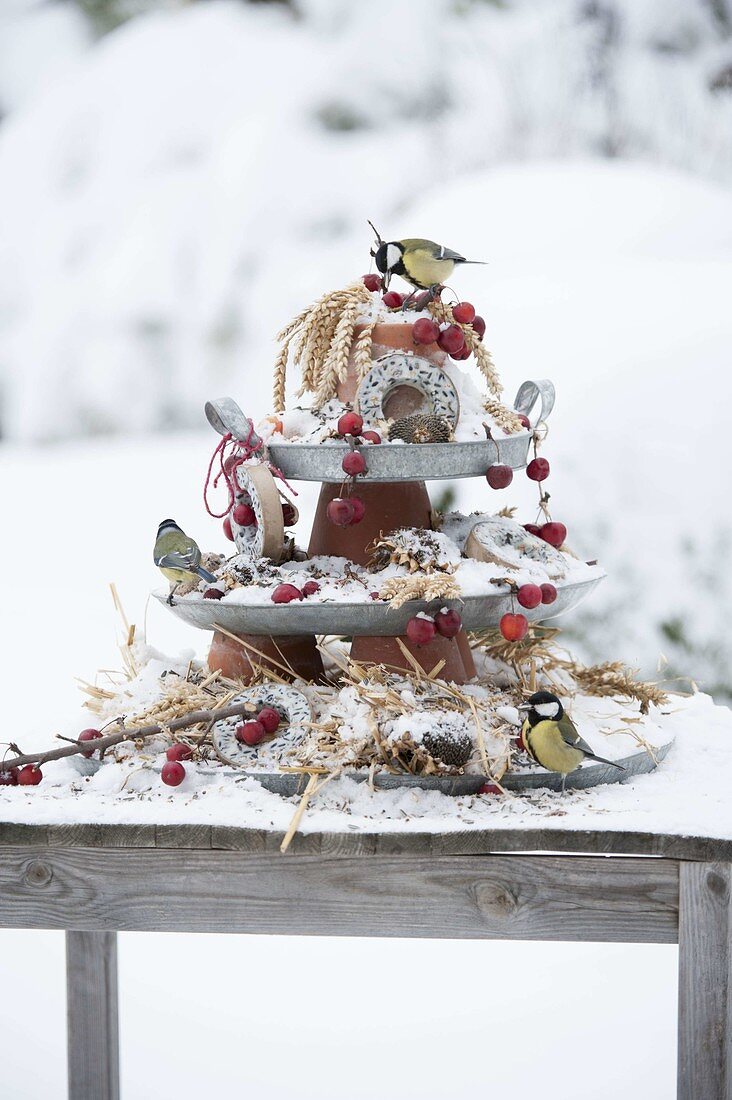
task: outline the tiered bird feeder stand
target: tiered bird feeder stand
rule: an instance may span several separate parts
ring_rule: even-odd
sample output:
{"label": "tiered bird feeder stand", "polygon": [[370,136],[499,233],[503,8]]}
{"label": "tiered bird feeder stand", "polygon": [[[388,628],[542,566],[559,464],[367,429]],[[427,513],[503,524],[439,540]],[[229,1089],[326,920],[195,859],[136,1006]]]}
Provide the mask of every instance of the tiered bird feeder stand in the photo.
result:
{"label": "tiered bird feeder stand", "polygon": [[[510,409],[501,403],[497,377],[477,326],[455,323],[455,315],[437,299],[419,325],[404,314],[358,323],[358,313],[372,309],[371,294],[360,285],[324,298],[284,331],[275,392],[277,413],[256,426],[230,397],[207,402],[206,417],[220,438],[214,458],[228,490],[223,529],[239,551],[229,562],[206,560],[223,582],[217,589],[201,584],[173,599],[155,593],[181,620],[214,633],[207,665],[232,680],[258,683],[267,671],[279,680],[325,682],[321,639],[333,637],[350,641],[350,661],[359,669],[377,665],[390,675],[401,673],[461,686],[480,680],[473,653],[474,638],[493,631],[519,644],[531,623],[569,611],[594,590],[604,575],[595,563],[582,563],[562,545],[567,532],[548,516],[547,497],[539,484],[541,526],[517,523],[509,512],[440,515],[433,509],[425,482],[477,478],[496,488],[509,483],[516,469],[549,470],[536,453],[554,404],[554,386],[547,380],[523,382]],[[450,753],[432,774],[395,774],[388,768],[376,779],[379,785],[417,784],[455,793],[477,791],[490,779],[483,768],[444,772]],[[321,487],[307,552],[298,550],[287,529],[299,518],[292,498],[296,482],[319,482]],[[641,745],[624,759],[624,774],[598,763],[580,768],[569,785],[584,786],[655,767],[668,745],[651,754]],[[473,350],[491,391],[484,400],[468,377],[448,359],[438,321],[465,338],[456,360]],[[311,407],[284,411],[284,371],[291,339],[296,336],[304,389],[314,394]],[[535,787],[560,781],[528,764],[501,771],[503,787]],[[255,763],[257,753],[250,745],[237,752],[232,723],[217,736],[219,755],[240,767]],[[301,781],[259,769],[257,779],[284,794],[301,789]],[[331,327],[323,339],[322,316]]]}

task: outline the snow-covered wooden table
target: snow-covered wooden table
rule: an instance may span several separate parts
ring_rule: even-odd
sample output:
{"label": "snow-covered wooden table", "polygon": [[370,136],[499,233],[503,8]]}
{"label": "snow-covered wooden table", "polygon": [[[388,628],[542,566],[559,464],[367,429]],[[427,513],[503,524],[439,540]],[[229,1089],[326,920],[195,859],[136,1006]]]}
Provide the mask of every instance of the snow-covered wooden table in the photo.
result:
{"label": "snow-covered wooden table", "polygon": [[730,1100],[732,1094],[730,1062],[732,841],[655,833],[539,828],[435,832],[314,832],[297,835],[286,856],[279,854],[282,832],[224,826],[173,824],[46,825],[0,824],[0,927],[65,929],[67,942],[69,1100],[114,1100],[119,1096],[118,1063],[116,936],[117,930],[679,943],[679,1041],[678,1096],[684,1100]]}

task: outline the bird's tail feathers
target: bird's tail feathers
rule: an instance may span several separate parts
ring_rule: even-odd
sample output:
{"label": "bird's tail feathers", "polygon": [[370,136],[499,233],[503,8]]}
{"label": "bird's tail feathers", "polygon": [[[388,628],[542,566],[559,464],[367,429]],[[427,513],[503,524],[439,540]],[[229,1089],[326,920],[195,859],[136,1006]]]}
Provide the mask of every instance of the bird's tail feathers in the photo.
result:
{"label": "bird's tail feathers", "polygon": [[456,262],[472,265],[478,265],[485,266],[489,265],[489,261],[477,261],[464,259],[464,260]]}
{"label": "bird's tail feathers", "polygon": [[217,582],[217,578],[212,574],[201,566],[198,566],[195,571],[198,576],[208,583],[212,584]]}
{"label": "bird's tail feathers", "polygon": [[624,766],[619,764],[618,763],[599,756],[593,753],[585,751],[585,756],[595,761],[607,764],[619,770],[626,770]]}

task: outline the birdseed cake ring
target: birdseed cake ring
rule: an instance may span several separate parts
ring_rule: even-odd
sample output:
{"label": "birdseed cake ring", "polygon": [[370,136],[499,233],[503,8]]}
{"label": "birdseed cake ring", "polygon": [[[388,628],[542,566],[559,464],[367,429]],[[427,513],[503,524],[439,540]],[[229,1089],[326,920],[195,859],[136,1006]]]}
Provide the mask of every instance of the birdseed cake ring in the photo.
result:
{"label": "birdseed cake ring", "polygon": [[282,723],[273,738],[263,741],[258,745],[250,746],[236,739],[236,729],[243,719],[236,717],[224,719],[215,723],[212,730],[214,747],[221,760],[236,767],[250,767],[263,757],[281,756],[298,746],[306,735],[307,725],[311,719],[311,709],[307,699],[303,693],[288,685],[271,683],[265,683],[245,688],[229,702],[251,702],[255,712],[266,706],[274,708],[281,715]]}
{"label": "birdseed cake ring", "polygon": [[458,394],[452,381],[443,369],[424,358],[409,354],[398,353],[378,358],[361,381],[356,396],[356,404],[362,417],[368,422],[393,419],[411,414],[426,413],[447,418],[454,429],[459,416],[460,404]]}
{"label": "birdseed cake ring", "polygon": [[[238,489],[229,517],[234,541],[240,553],[254,560],[265,557],[277,563],[284,556],[285,538],[283,511],[275,479],[267,466],[260,464],[243,464],[237,466],[235,475]],[[253,521],[246,524],[238,523],[235,517],[243,512]]]}

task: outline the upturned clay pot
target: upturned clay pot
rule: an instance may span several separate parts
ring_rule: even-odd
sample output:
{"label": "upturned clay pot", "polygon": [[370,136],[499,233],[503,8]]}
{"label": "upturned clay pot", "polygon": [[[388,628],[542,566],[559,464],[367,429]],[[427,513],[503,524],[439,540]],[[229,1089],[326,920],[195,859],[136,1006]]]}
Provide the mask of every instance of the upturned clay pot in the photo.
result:
{"label": "upturned clay pot", "polygon": [[[374,325],[372,337],[372,360],[396,351],[408,352],[426,358],[442,368],[447,358],[446,353],[435,343],[424,345],[415,344],[412,337],[412,324],[384,323]],[[353,403],[360,382],[354,361],[354,350],[358,337],[365,327],[359,324],[354,331],[354,338],[349,358],[347,377],[338,384],[337,395],[342,402],[349,404]],[[409,415],[409,410],[400,411],[398,415]]]}
{"label": "upturned clay pot", "polygon": [[308,551],[310,557],[318,555],[342,556],[362,565],[366,564],[370,556],[367,549],[380,534],[386,534],[402,526],[432,529],[431,504],[424,482],[374,483],[359,483],[357,478],[352,494],[361,498],[366,508],[362,521],[352,526],[339,527],[328,521],[326,509],[331,500],[342,495],[342,485],[328,483],[322,484],[314,521]]}
{"label": "upturned clay pot", "polygon": [[360,664],[380,664],[407,671],[415,671],[399,645],[400,641],[425,672],[429,674],[443,659],[445,663],[438,675],[440,679],[462,684],[472,679],[476,674],[471,651],[465,631],[461,631],[454,640],[438,636],[426,646],[415,646],[407,637],[361,636],[354,637],[351,648],[351,658]]}
{"label": "upturned clay pot", "polygon": [[240,635],[241,641],[215,630],[208,657],[208,666],[211,671],[220,670],[225,677],[249,683],[254,679],[259,668],[270,669],[283,678],[320,682],[324,676],[322,660],[313,635],[288,636]]}

